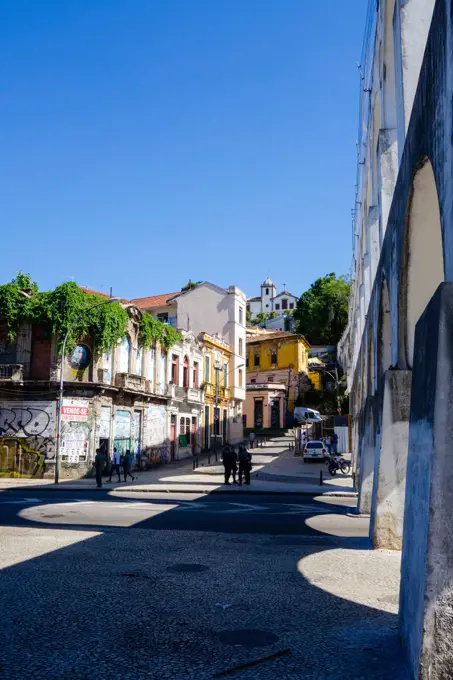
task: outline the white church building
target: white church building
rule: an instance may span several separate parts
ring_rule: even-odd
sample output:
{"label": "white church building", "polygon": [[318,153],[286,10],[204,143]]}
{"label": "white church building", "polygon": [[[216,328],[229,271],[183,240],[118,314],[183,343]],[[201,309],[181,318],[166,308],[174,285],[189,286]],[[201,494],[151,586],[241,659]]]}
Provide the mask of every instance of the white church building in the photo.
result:
{"label": "white church building", "polygon": [[291,311],[295,310],[298,298],[294,295],[285,290],[285,285],[282,292],[277,294],[275,284],[268,276],[261,285],[261,295],[247,299],[247,311],[250,312],[251,320],[255,319],[259,313],[269,314],[275,311],[280,317],[286,310]]}

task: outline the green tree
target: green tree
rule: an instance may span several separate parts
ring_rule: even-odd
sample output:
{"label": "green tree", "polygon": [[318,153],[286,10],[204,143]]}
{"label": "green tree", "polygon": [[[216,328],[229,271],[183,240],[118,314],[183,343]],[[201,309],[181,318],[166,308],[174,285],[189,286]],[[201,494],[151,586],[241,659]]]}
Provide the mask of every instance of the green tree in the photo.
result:
{"label": "green tree", "polygon": [[276,311],[272,311],[272,312],[268,314],[268,319],[273,319],[278,317],[278,313]]}
{"label": "green tree", "polygon": [[337,277],[333,272],[326,276],[317,279],[306,292],[302,294],[298,301],[294,316],[296,320],[296,331],[306,336],[308,341],[313,344],[337,344],[347,324],[350,283],[344,276]]}
{"label": "green tree", "polygon": [[252,323],[255,325],[264,324],[266,321],[268,317],[267,313],[261,312],[259,313],[258,313]]}
{"label": "green tree", "polygon": [[183,292],[194,288],[203,282],[201,281],[202,280],[198,281],[193,282],[193,281],[189,279],[188,283],[184,286],[181,288],[181,292]]}

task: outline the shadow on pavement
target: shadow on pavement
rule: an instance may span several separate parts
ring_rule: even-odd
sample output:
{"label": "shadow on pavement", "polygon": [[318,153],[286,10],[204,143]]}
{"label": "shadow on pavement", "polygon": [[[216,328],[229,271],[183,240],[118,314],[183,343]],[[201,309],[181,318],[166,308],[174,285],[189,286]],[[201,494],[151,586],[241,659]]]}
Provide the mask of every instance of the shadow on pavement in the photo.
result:
{"label": "shadow on pavement", "polygon": [[[178,509],[187,501],[159,499],[143,501],[160,507],[175,506],[156,516],[133,523],[136,528],[55,523],[58,503],[50,496],[41,503],[29,502],[26,511],[43,506],[53,525],[24,518],[24,506],[12,504],[2,532],[2,577],[0,584],[2,623],[0,630],[0,678],[10,680],[99,680],[103,678],[207,680],[216,674],[288,648],[289,654],[230,675],[237,680],[284,678],[348,680],[355,678],[406,678],[398,642],[395,603],[387,587],[387,564],[381,555],[370,550],[368,539],[332,536],[312,528],[288,532],[280,514],[278,524],[270,516],[264,530],[252,534],[245,508],[236,524],[235,513],[216,516],[208,510],[219,502],[207,496],[191,501],[209,509],[190,513]],[[344,513],[346,507],[311,498],[311,511]],[[130,502],[102,491],[95,497],[103,505]],[[383,601],[361,590],[376,577]],[[0,501],[19,496],[3,491]],[[366,583],[355,582],[358,572]],[[16,563],[8,566],[9,553]],[[213,517],[203,521],[203,512]],[[374,606],[363,604],[373,599]]]}

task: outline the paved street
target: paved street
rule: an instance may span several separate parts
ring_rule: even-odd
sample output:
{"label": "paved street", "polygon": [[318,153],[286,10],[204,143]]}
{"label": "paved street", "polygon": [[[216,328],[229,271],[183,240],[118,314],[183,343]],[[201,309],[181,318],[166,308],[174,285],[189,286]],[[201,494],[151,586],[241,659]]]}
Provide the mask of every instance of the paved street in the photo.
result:
{"label": "paved street", "polygon": [[0,679],[96,680],[105,678],[207,680],[232,669],[235,680],[301,679],[405,678],[399,654],[396,625],[399,554],[369,550],[366,520],[346,515],[352,498],[273,496],[202,496],[94,491],[85,493],[18,489],[0,492],[0,565],[3,569],[0,584],[2,623],[0,630]]}

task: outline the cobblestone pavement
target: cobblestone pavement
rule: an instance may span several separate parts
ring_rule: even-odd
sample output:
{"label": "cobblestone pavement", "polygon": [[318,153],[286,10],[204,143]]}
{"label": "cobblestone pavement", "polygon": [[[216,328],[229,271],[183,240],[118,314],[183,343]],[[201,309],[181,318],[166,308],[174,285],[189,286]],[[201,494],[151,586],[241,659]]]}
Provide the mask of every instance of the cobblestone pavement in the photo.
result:
{"label": "cobblestone pavement", "polygon": [[369,550],[366,541],[323,536],[243,534],[112,528],[100,532],[36,527],[4,527],[0,529],[0,564],[3,568],[0,584],[0,680],[162,680],[208,680],[223,672],[288,649],[288,654],[227,675],[234,680],[347,680],[365,678],[406,679],[399,650],[396,626],[399,554]]}

